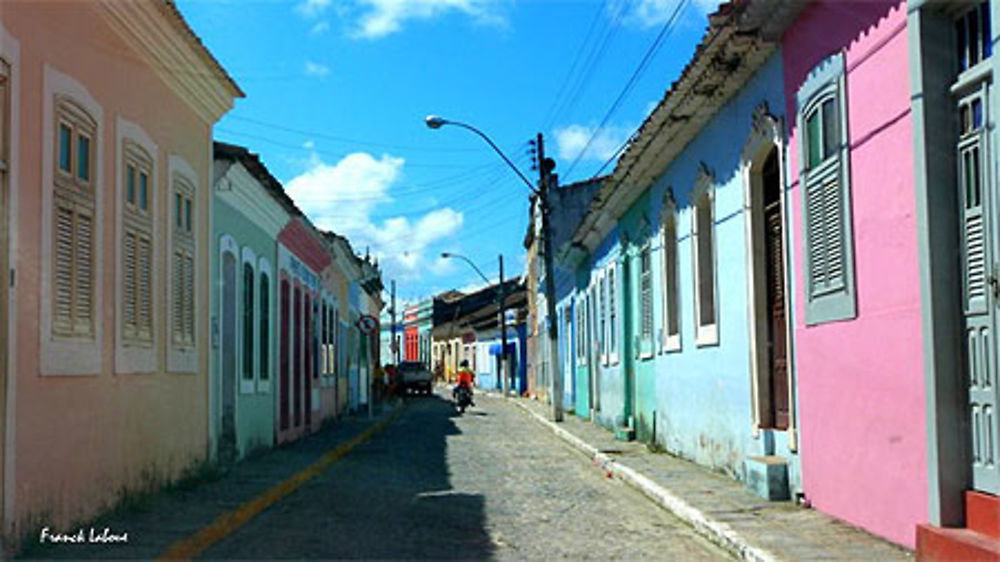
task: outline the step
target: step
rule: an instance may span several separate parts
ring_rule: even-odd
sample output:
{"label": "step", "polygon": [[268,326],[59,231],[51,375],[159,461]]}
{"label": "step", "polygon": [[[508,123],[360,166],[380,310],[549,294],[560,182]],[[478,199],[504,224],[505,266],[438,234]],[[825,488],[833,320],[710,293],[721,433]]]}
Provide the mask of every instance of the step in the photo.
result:
{"label": "step", "polygon": [[958,560],[972,562],[1000,562],[1000,542],[983,534],[968,529],[942,528],[930,525],[920,524],[917,529],[917,541],[916,558],[918,562],[949,562]]}
{"label": "step", "polygon": [[1000,541],[1000,497],[971,490],[965,492],[966,528]]}
{"label": "step", "polygon": [[744,460],[747,487],[761,498],[773,501],[790,500],[790,491],[788,473],[788,460],[783,457],[771,455],[764,456],[749,456]]}

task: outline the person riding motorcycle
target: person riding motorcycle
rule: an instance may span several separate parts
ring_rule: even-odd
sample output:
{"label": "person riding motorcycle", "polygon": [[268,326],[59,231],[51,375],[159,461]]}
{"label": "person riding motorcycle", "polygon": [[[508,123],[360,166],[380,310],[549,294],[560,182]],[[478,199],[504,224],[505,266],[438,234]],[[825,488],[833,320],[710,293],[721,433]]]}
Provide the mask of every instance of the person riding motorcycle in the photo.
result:
{"label": "person riding motorcycle", "polygon": [[[457,399],[458,390],[462,387],[467,387],[470,393],[470,402],[471,400],[472,392],[475,375],[469,368],[468,360],[462,360],[460,364],[460,368],[456,375],[457,375],[457,383],[453,390],[453,399]],[[472,401],[471,405],[476,405]]]}

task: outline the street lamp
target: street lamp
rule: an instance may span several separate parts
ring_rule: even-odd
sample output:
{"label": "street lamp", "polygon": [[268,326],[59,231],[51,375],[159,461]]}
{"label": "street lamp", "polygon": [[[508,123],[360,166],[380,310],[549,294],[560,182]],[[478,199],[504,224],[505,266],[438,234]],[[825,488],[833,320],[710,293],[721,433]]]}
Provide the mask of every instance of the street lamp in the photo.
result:
{"label": "street lamp", "polygon": [[428,127],[435,130],[449,124],[464,128],[478,135],[498,154],[538,198],[541,211],[541,233],[545,273],[545,292],[547,307],[550,362],[553,420],[558,422],[563,420],[562,404],[562,383],[556,351],[558,347],[557,338],[557,326],[555,306],[555,292],[553,272],[553,261],[548,196],[549,185],[555,183],[555,175],[551,173],[555,166],[554,160],[545,158],[543,137],[540,132],[537,136],[536,145],[540,175],[537,189],[497,146],[493,141],[477,128],[467,124],[445,119],[439,116],[430,115],[425,118],[425,122]]}
{"label": "street lamp", "polygon": [[[497,291],[497,299],[499,308],[501,337],[501,366],[499,379],[501,383],[501,389],[505,398],[508,395],[510,384],[509,362],[507,358],[507,342],[505,301],[506,293],[504,282],[503,263],[503,257],[501,253],[499,256],[499,283]],[[461,259],[470,265],[489,286],[491,284],[489,280],[475,264],[468,258],[462,255],[446,252],[442,252],[441,257],[446,259],[451,258]]]}

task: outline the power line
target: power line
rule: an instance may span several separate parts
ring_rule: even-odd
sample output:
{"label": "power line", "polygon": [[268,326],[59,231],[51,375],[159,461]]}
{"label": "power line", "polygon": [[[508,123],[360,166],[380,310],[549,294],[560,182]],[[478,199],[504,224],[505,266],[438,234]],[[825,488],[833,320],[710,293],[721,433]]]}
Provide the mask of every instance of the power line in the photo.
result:
{"label": "power line", "polygon": [[603,2],[598,4],[598,8],[595,13],[588,28],[588,30],[576,51],[576,55],[559,88],[548,111],[545,121],[544,129],[548,128],[552,120],[555,116],[555,109],[561,101],[567,87],[571,80],[575,75],[574,73],[578,65],[585,50],[584,47],[593,44],[590,40],[598,22],[602,21],[602,17],[605,10],[605,5]]}
{"label": "power line", "polygon": [[229,115],[228,118],[267,128],[300,135],[310,138],[314,138],[365,146],[400,150],[432,152],[476,152],[480,149],[470,148],[446,148],[386,143],[333,135],[319,132],[306,130],[235,115]]}
{"label": "power line", "polygon": [[620,106],[622,102],[634,87],[638,79],[645,70],[663,41],[675,27],[681,13],[691,0],[681,0],[676,6],[673,12],[663,26],[654,41],[649,47],[638,65],[612,105],[606,113],[598,126],[593,132],[584,147],[578,154],[564,174],[567,178],[597,137],[602,131],[614,113]]}

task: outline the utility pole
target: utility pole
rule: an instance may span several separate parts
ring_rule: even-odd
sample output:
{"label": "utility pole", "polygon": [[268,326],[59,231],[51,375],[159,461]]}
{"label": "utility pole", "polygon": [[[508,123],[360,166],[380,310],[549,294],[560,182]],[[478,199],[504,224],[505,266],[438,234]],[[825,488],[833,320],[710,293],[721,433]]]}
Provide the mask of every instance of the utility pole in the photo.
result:
{"label": "utility pole", "polygon": [[557,339],[558,320],[556,312],[553,257],[552,250],[552,234],[550,221],[549,190],[555,177],[551,172],[555,167],[555,161],[545,158],[543,134],[537,133],[537,151],[539,174],[539,184],[538,197],[542,220],[541,231],[545,278],[545,288],[548,322],[548,337],[551,384],[552,416],[554,421],[559,422],[564,419],[561,405],[563,392]]}
{"label": "utility pole", "polygon": [[509,366],[510,362],[507,356],[507,340],[505,304],[506,289],[504,283],[504,277],[503,256],[501,252],[499,256],[499,281],[498,292],[501,338],[501,355],[500,376],[502,380],[501,385],[503,395],[506,399],[509,393],[510,383]]}
{"label": "utility pole", "polygon": [[391,305],[390,309],[391,319],[391,342],[390,344],[393,356],[393,364],[397,366],[399,362],[398,357],[398,347],[396,339],[396,285],[395,280],[391,280]]}

